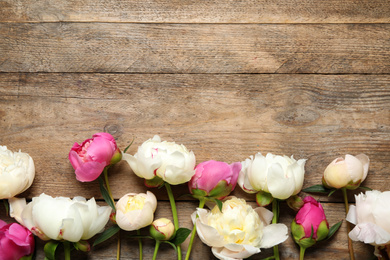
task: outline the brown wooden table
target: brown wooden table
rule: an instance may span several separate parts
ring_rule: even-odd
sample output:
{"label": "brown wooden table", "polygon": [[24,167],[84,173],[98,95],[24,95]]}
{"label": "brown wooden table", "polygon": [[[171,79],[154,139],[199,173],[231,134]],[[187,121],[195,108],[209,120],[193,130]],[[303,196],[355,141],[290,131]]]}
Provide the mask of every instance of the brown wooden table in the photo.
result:
{"label": "brown wooden table", "polygon": [[[206,160],[241,161],[258,152],[293,155],[298,159],[307,158],[304,187],[319,184],[325,167],[339,155],[365,153],[371,158],[369,176],[363,185],[383,191],[389,190],[390,135],[390,3],[386,0],[345,0],[231,1],[105,0],[33,1],[1,0],[0,5],[0,143],[13,150],[21,150],[30,154],[36,162],[36,177],[32,187],[20,196],[30,198],[45,193],[54,196],[75,196],[94,197],[104,204],[97,182],[79,183],[66,156],[74,142],[81,142],[97,132],[106,131],[115,137],[120,148],[124,149],[134,137],[134,144],[128,151],[133,154],[142,142],[158,134],[165,140],[182,143],[195,153],[198,163]],[[306,259],[348,259],[346,221],[334,238],[307,250]],[[124,162],[110,169],[110,180],[115,200],[129,192],[146,192],[143,181],[134,175]],[[181,195],[188,193],[186,184],[172,187],[178,200],[179,220],[182,226],[191,228],[190,215],[199,203]],[[337,192],[331,197],[314,195],[323,205],[331,225],[345,218],[341,194]],[[74,253],[76,259],[116,259],[116,239],[112,238],[88,254]],[[136,240],[126,238],[126,233],[122,232],[122,259],[138,259],[138,246]],[[151,189],[159,199],[156,217],[170,217],[170,207],[164,190]],[[280,248],[282,259],[298,259],[299,250],[290,237]],[[215,259],[208,248],[197,237],[191,259]],[[356,259],[366,260],[372,257],[373,247],[354,242]],[[281,221],[289,225],[295,213],[282,204]],[[164,244],[159,251],[159,259],[172,259],[175,251]],[[151,259],[154,244],[145,240],[144,259]],[[246,199],[254,205],[254,196],[245,193],[238,187],[233,194]],[[272,255],[272,250],[265,250],[251,259],[259,259]],[[38,243],[37,259],[43,259],[43,242]],[[8,221],[4,208],[0,205],[0,218]],[[353,193],[348,199],[354,203]]]}

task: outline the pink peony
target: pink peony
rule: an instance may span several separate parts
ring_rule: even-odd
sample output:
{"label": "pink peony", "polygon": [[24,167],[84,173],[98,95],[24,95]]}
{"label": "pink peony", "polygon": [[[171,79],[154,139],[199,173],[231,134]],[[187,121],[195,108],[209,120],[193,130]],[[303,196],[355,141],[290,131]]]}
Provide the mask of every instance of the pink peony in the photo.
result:
{"label": "pink peony", "polygon": [[329,225],[326,219],[324,211],[320,203],[310,196],[304,198],[304,204],[298,212],[296,216],[291,225],[291,231],[294,239],[297,244],[304,248],[309,247],[313,245],[318,241],[320,241],[326,238],[329,232]]}
{"label": "pink peony", "polygon": [[34,250],[35,243],[33,234],[26,228],[16,223],[6,224],[4,221],[0,220],[0,259],[5,260],[18,260],[24,256],[28,256],[32,254]]}
{"label": "pink peony", "polygon": [[224,162],[215,161],[211,160],[212,161],[206,161],[199,164],[195,167],[195,174],[189,182],[188,184],[191,194],[198,198],[206,197],[210,197],[214,198],[221,199],[227,196],[232,191],[233,191],[236,185],[239,173],[242,167],[240,162],[236,162],[231,164],[230,165]]}
{"label": "pink peony", "polygon": [[77,142],[74,144],[69,153],[69,159],[75,171],[76,176],[77,180],[84,182],[89,182],[94,180],[98,178],[103,171],[105,167],[116,163],[121,160],[121,153],[117,146],[117,145],[113,136],[107,133],[97,133],[90,139],[85,140],[80,146]]}

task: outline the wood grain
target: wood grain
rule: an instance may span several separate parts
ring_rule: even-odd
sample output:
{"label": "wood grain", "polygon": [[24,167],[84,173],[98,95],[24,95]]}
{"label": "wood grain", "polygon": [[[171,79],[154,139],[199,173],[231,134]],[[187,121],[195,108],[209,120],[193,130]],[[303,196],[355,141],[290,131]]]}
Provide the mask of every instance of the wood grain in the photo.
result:
{"label": "wood grain", "polygon": [[104,23],[1,23],[0,31],[0,72],[91,72],[152,73],[322,73],[390,73],[390,24],[312,24],[308,25],[292,24],[256,24],[239,24],[126,24]]}
{"label": "wood grain", "polygon": [[[115,137],[120,148],[124,149],[135,137],[134,144],[127,152],[134,154],[141,143],[157,134],[166,140],[184,144],[196,154],[197,162],[213,159],[229,162],[241,161],[258,152],[292,155],[297,159],[307,158],[305,187],[321,183],[322,172],[332,160],[347,153],[354,154],[365,153],[371,158],[370,175],[364,185],[386,191],[388,173],[390,141],[390,75],[384,75],[229,75],[123,74],[90,74],[68,73],[55,74],[3,73],[0,77],[0,124],[3,130],[0,134],[1,143],[14,150],[20,149],[31,154],[36,163],[37,175],[33,186],[25,195],[30,198],[46,191],[54,196],[71,196],[78,195],[101,198],[97,183],[87,185],[77,181],[67,157],[73,142],[82,142],[96,132],[107,131]],[[111,183],[116,188],[113,192],[116,199],[128,192],[140,192],[145,190],[142,180],[132,174],[130,169],[124,162],[110,170]],[[188,192],[185,187],[173,187],[178,197]],[[166,199],[165,191],[158,191],[158,198]],[[340,194],[336,194],[330,201],[342,201]],[[252,196],[236,191],[238,195],[253,200]]]}
{"label": "wood grain", "polygon": [[137,1],[123,0],[119,1],[109,0],[88,0],[48,1],[38,0],[34,1],[4,0],[0,2],[0,22],[55,22],[59,21],[106,22],[158,23],[390,23],[390,6],[387,0],[347,0],[343,1],[331,0],[327,1],[315,0],[290,0],[286,1],[250,0],[234,1],[234,5],[228,1],[196,1],[192,0],[180,1],[158,0]]}

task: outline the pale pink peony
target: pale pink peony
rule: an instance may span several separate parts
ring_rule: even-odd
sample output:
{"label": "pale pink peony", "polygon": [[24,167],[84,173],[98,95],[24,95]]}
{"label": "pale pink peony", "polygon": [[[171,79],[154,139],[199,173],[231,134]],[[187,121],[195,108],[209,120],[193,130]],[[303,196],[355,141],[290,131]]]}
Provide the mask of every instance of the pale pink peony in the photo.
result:
{"label": "pale pink peony", "polygon": [[211,160],[200,163],[196,166],[195,171],[195,175],[191,179],[188,184],[190,192],[196,197],[211,197],[221,199],[227,196],[232,191],[233,191],[237,183],[238,176],[241,169],[241,163],[237,162],[230,164],[230,165],[224,162],[222,162]]}

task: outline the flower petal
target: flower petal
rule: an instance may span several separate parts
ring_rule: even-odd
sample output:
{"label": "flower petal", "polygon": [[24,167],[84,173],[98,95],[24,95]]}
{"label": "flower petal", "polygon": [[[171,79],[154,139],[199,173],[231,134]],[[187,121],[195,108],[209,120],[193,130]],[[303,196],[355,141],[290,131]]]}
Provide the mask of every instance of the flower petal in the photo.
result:
{"label": "flower petal", "polygon": [[263,236],[261,241],[260,248],[270,248],[283,242],[288,238],[288,229],[286,225],[282,224],[270,224],[272,225],[265,226],[263,230]]}

